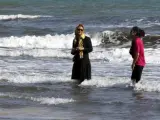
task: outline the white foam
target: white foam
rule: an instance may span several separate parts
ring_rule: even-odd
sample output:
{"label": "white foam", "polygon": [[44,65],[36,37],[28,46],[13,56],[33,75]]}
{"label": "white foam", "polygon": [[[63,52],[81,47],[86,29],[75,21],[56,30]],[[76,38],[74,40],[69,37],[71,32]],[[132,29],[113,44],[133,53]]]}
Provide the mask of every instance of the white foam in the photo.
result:
{"label": "white foam", "polygon": [[[130,62],[131,64],[132,58],[129,53],[129,48],[115,48],[105,49],[101,48],[101,50],[97,49],[98,50],[94,49],[94,51],[90,54],[90,58],[92,59],[96,59],[107,60],[110,62],[123,62],[128,63]],[[145,48],[145,59],[147,64],[159,64],[160,62],[160,50],[159,48],[155,49],[151,48],[147,48],[146,50]]]}
{"label": "white foam", "polygon": [[[41,57],[47,57],[64,58],[68,58],[72,59],[73,56],[70,54],[71,50],[67,48],[68,49],[55,49],[57,48],[51,49],[46,48],[40,49],[26,49],[18,48],[12,49],[0,48],[0,56],[23,56],[28,55],[26,56]],[[94,46],[93,50],[94,51],[90,53],[90,59],[95,60],[95,59],[102,60],[107,60],[109,62],[122,62],[131,63],[132,59],[132,58],[129,53],[129,48],[112,48],[108,49],[100,48],[95,48]],[[146,50],[145,48],[145,55],[146,63],[155,64],[159,64],[160,62],[160,51],[159,47],[158,49],[147,48]]]}
{"label": "white foam", "polygon": [[144,82],[140,82],[136,84],[135,85],[135,90],[139,91],[143,91],[154,92],[160,92],[160,85],[159,81],[142,81]]}
{"label": "white foam", "polygon": [[[79,85],[82,86],[89,86],[104,87],[111,87],[123,84],[125,85],[126,83],[128,87],[129,84],[131,84],[131,80],[129,78],[121,77],[114,78],[108,77],[97,77],[93,78],[94,79],[88,81],[86,80]],[[134,90],[139,91],[155,92],[160,92],[160,83],[159,81],[155,81],[151,80],[152,81],[144,80],[142,79],[140,82],[135,84]]]}
{"label": "white foam", "polygon": [[[20,48],[18,47],[23,48],[35,48],[33,49],[38,48],[70,48],[68,49],[72,48],[72,43],[74,38],[74,34],[68,34],[64,35],[64,34],[59,35],[57,34],[53,36],[49,34],[48,35],[42,36],[26,36],[18,37],[14,36],[8,37],[4,37],[0,39],[0,47],[9,47]],[[92,43],[93,41],[93,46],[99,45],[100,44],[99,40],[96,39],[98,39],[96,35],[94,39],[93,37]]]}
{"label": "white foam", "polygon": [[6,96],[13,98],[26,99],[31,100],[36,102],[40,102],[40,104],[45,104],[50,105],[54,104],[52,105],[63,104],[73,102],[75,102],[75,99],[74,101],[71,97],[71,99],[65,98],[58,98],[50,97],[52,98],[46,97],[40,97],[38,98],[34,97],[30,97],[26,96],[28,97],[21,95],[20,95],[9,93],[0,93],[0,96],[8,97]]}
{"label": "white foam", "polygon": [[[25,49],[28,48],[32,49],[39,48],[48,48],[46,49],[52,48],[50,49],[57,48],[66,48],[71,49],[72,47],[72,43],[75,36],[73,32],[72,34],[60,34],[50,35],[50,34],[43,36],[24,36],[20,37],[14,36],[0,38],[0,47],[6,47],[21,48]],[[92,43],[93,46],[97,46],[101,44],[102,42],[102,38],[107,37],[105,36],[109,37],[110,42],[117,43],[117,42],[119,43],[121,41],[117,41],[115,38],[114,40],[111,36],[115,33],[111,31],[105,31],[101,33],[96,33],[91,35],[87,34],[86,35],[91,37]]]}
{"label": "white foam", "polygon": [[[68,34],[64,35],[65,34],[57,35],[48,35],[50,34],[43,36],[26,36],[18,37],[14,36],[8,37],[4,37],[0,39],[0,56],[20,56],[27,55],[37,57],[49,57],[66,58],[70,58],[74,57],[70,54],[72,46],[72,43],[74,36],[73,32],[72,34]],[[109,48],[109,49],[97,47],[95,47],[101,44],[102,35],[101,37],[99,32],[98,33],[91,36],[92,41],[93,45],[94,46],[93,51],[90,55],[91,60],[92,59],[96,59],[107,60],[110,62],[129,62],[133,60],[129,54],[129,48]],[[154,49],[152,48],[149,48],[145,49],[146,62],[148,63],[159,64],[160,62],[160,49],[158,48]],[[105,34],[109,35],[113,33],[112,31],[105,31],[104,30]],[[129,44],[131,43],[127,43],[125,44]]]}
{"label": "white foam", "polygon": [[40,102],[42,104],[53,105],[51,104],[57,105],[58,104],[62,104],[66,103],[75,102],[75,100],[71,99],[62,98],[58,98],[50,97],[52,98],[45,97],[47,98],[40,97],[42,98],[37,98],[31,97],[30,99],[34,101]]}
{"label": "white foam", "polygon": [[36,75],[29,76],[16,73],[13,75],[14,74],[5,73],[0,76],[0,80],[7,80],[8,82],[19,83],[36,83],[51,82],[75,82],[69,78],[71,77],[67,77],[62,75],[57,77],[58,76],[51,76],[38,74]]}
{"label": "white foam", "polygon": [[[105,37],[109,38],[109,40],[108,38],[109,42],[117,44],[121,43],[120,42],[119,39],[118,41],[116,37],[118,36],[113,35],[116,33],[112,31],[110,31],[106,30],[108,31],[103,31],[102,34],[103,38],[107,38]],[[114,37],[113,38],[113,36],[114,36]]]}
{"label": "white foam", "polygon": [[150,49],[145,49],[146,62],[149,63],[155,64],[159,64],[160,62],[160,50],[158,47],[157,49],[149,48]]}
{"label": "white foam", "polygon": [[49,16],[35,15],[28,15],[19,14],[15,15],[0,15],[0,20],[8,20],[21,19],[33,19],[43,17],[51,17],[53,16]]}
{"label": "white foam", "polygon": [[129,54],[129,49],[127,48],[112,48],[110,49],[101,49],[101,51],[96,51],[96,49],[94,49],[94,50],[90,55],[91,59],[98,59],[107,60],[111,62],[111,61],[115,62],[119,62],[128,61],[132,60],[132,59]]}
{"label": "white foam", "polygon": [[91,80],[86,80],[80,84],[83,86],[89,86],[104,87],[111,87],[116,85],[125,84],[130,82],[131,81],[127,78],[120,77],[116,79],[114,77],[114,79],[110,77],[95,77]]}

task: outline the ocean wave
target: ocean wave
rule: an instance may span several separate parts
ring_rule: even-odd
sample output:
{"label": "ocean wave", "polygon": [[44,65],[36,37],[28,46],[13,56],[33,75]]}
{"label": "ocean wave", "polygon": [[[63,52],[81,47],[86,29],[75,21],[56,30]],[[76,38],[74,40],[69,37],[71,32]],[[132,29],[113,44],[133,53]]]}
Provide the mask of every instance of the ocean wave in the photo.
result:
{"label": "ocean wave", "polygon": [[[60,58],[64,59],[68,59],[72,60],[71,50],[69,49],[10,49],[0,48],[0,56],[7,56],[18,57],[27,58],[31,57],[36,58],[50,57],[59,59]],[[129,53],[129,48],[107,48],[109,49],[103,48],[97,48],[95,47],[93,51],[93,52],[90,53],[90,59],[93,60],[100,60],[108,62],[123,62],[127,63],[132,61],[132,59]],[[150,48],[146,48],[145,51],[146,61],[147,63],[158,64],[160,63],[160,49],[156,48],[158,49]]]}
{"label": "ocean wave", "polygon": [[87,82],[87,80],[83,82],[82,82],[80,86],[89,86],[104,87],[112,87],[117,85],[129,83],[131,81],[127,78],[125,78],[123,77],[115,79],[116,78],[107,77],[103,78],[105,77],[96,77],[91,80],[88,80]]}
{"label": "ocean wave", "polygon": [[[63,49],[24,49],[7,49],[3,48],[1,49],[0,50],[0,56],[4,56],[21,57],[36,57],[34,58],[42,57],[46,57],[61,58],[72,59],[71,50]],[[132,59],[129,54],[129,49],[127,48],[119,48],[107,49],[107,50],[103,48],[94,48],[94,50],[91,54],[90,52],[90,59],[95,60],[102,60],[110,62],[118,62],[131,61]],[[150,54],[150,51],[147,52]]]}
{"label": "ocean wave", "polygon": [[[72,34],[50,35],[50,34],[43,36],[25,36],[19,37],[15,36],[7,37],[0,38],[0,56],[13,56],[18,57],[16,56],[27,57],[46,57],[63,58],[67,58],[72,59],[73,56],[70,53],[72,47],[72,43],[74,36],[73,32]],[[127,62],[132,60],[132,59],[129,54],[129,48],[131,45],[131,41],[129,37],[126,37],[127,35],[129,36],[129,34],[121,32],[116,31],[104,31],[99,33],[89,34],[90,33],[86,34],[91,37],[92,42],[94,49],[92,53],[90,54],[90,58],[94,60],[104,60],[110,62],[122,62],[126,61]],[[160,40],[160,36],[154,36],[148,35],[143,38],[145,45],[145,51],[146,59],[147,63],[159,63],[160,59],[159,59],[160,54],[159,50]]]}
{"label": "ocean wave", "polygon": [[[68,34],[64,35],[66,34],[57,35],[59,34],[53,35],[47,34],[49,35],[41,36],[26,36],[18,37],[14,36],[8,37],[4,37],[0,39],[0,47],[18,48],[20,47],[21,48],[35,48],[33,49],[38,48],[71,48],[72,46],[72,42],[74,38],[74,34]],[[99,39],[97,35],[94,35],[94,37],[92,39],[93,46],[96,46],[100,44]]]}
{"label": "ocean wave", "polygon": [[43,98],[45,97],[37,98],[31,97],[30,99],[37,102],[40,102],[40,104],[45,104],[50,105],[54,104],[54,105],[67,103],[74,102],[76,101],[72,99],[56,98],[52,97],[51,98],[47,97]]}
{"label": "ocean wave", "polygon": [[17,72],[14,72],[14,74],[7,72],[2,71],[0,72],[4,74],[0,76],[0,81],[4,81],[4,80],[11,83],[45,83],[50,82],[54,83],[59,82],[75,82],[69,78],[71,77],[67,77],[62,75],[58,77],[56,76],[51,76],[39,74],[33,73],[33,75],[23,75]]}
{"label": "ocean wave", "polygon": [[160,92],[160,85],[159,81],[142,81],[144,82],[140,82],[136,84],[134,90],[141,91],[154,92]]}
{"label": "ocean wave", "polygon": [[0,20],[10,20],[23,19],[33,19],[45,17],[53,17],[51,16],[36,15],[28,15],[19,14],[15,15],[0,15]]}
{"label": "ocean wave", "polygon": [[[0,47],[19,48],[34,48],[32,49],[39,48],[47,48],[45,49],[54,48],[68,48],[68,49],[72,48],[72,42],[74,37],[74,33],[70,34],[58,34],[52,35],[48,34],[44,36],[25,36],[19,37],[15,36],[5,37],[0,38]],[[87,33],[86,35],[91,37],[93,47],[94,46],[100,46],[109,48],[114,47],[130,47],[131,43],[131,39],[129,33],[124,32],[120,31],[110,31],[106,30],[106,31],[94,33],[93,34]],[[158,47],[158,46],[160,42],[160,36],[158,35],[153,35],[155,36],[150,35],[146,35],[143,39],[146,46],[147,47]]]}
{"label": "ocean wave", "polygon": [[[101,39],[101,44],[106,47],[112,47],[116,46],[121,47],[130,47],[131,43],[130,45],[132,38],[130,36],[129,32],[115,31],[103,31],[101,35],[102,36]],[[142,38],[145,45],[145,47],[150,48],[158,48],[160,43],[160,35],[153,35],[147,34],[146,36]]]}
{"label": "ocean wave", "polygon": [[62,98],[58,98],[50,97],[52,98],[46,97],[38,97],[40,98],[36,97],[28,97],[30,96],[27,97],[22,95],[18,95],[10,93],[0,93],[0,96],[9,97],[13,98],[24,99],[31,100],[35,102],[39,102],[41,104],[53,105],[62,104],[73,102],[74,102],[76,101],[72,99]]}
{"label": "ocean wave", "polygon": [[[100,77],[102,78],[98,77],[96,77],[91,80],[87,81],[87,80],[81,83],[80,86],[88,86],[103,87],[113,87],[121,85],[124,85],[124,89],[126,86],[128,89],[129,85],[130,87],[131,81],[129,78],[121,77],[115,78],[117,79],[110,77],[104,77],[106,78]],[[135,84],[135,86],[134,90],[136,91],[140,91],[155,92],[160,92],[160,83],[158,81],[154,81],[144,80],[142,79],[140,82]]]}
{"label": "ocean wave", "polygon": [[[103,22],[100,24],[94,24],[88,25],[89,27],[94,28],[100,28],[107,29],[105,28],[112,29],[116,29],[120,30],[124,29],[129,30],[134,26],[138,26],[144,29],[153,28],[157,26],[158,28],[160,24],[160,18],[159,16],[156,16],[152,17],[142,17],[130,18],[122,19],[118,17],[117,19],[117,17],[113,17],[105,20],[108,22],[106,23],[105,21],[103,24]],[[105,18],[102,18],[98,20],[100,20],[101,23],[102,19],[106,19]]]}

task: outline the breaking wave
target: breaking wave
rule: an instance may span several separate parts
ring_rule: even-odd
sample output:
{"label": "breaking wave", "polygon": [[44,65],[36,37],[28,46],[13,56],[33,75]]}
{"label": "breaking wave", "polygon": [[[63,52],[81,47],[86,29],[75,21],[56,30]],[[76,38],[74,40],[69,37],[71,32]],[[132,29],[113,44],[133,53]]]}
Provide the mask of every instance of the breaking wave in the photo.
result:
{"label": "breaking wave", "polygon": [[[19,37],[15,36],[5,37],[0,38],[0,47],[19,48],[41,48],[69,48],[69,50],[72,46],[72,43],[74,36],[73,32],[72,34],[65,34],[57,35],[59,34],[51,35],[50,34],[43,36],[25,36]],[[102,31],[104,32],[100,32],[93,34],[88,34],[90,33],[86,34],[91,37],[92,42],[93,46],[99,46],[99,45],[107,47],[112,47],[116,46],[121,47],[125,47],[130,46],[131,38],[130,38],[128,33],[126,33],[118,31]],[[148,35],[143,38],[144,42],[147,46],[154,47],[152,46],[156,47],[159,45],[160,41],[160,36],[152,36]]]}
{"label": "breaking wave", "polygon": [[0,15],[0,20],[10,20],[23,19],[31,19],[42,18],[47,17],[51,17],[53,16],[49,16],[35,15],[28,15],[18,14],[16,15]]}

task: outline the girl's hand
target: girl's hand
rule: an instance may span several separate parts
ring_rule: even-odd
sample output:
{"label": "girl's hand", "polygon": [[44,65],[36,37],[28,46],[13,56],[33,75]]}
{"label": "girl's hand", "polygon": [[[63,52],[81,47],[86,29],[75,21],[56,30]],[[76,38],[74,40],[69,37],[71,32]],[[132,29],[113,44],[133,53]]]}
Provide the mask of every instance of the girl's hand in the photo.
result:
{"label": "girl's hand", "polygon": [[132,67],[131,65],[132,70],[134,70],[135,64],[132,63]]}

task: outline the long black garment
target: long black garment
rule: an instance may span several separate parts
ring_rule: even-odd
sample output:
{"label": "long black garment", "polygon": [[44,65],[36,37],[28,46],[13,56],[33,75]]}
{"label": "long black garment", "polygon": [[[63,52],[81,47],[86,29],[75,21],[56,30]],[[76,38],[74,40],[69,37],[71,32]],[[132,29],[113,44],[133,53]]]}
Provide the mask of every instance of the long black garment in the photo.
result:
{"label": "long black garment", "polygon": [[89,37],[85,36],[85,38],[83,40],[83,45],[84,49],[83,54],[83,58],[80,58],[79,51],[75,50],[78,46],[79,41],[77,39],[76,42],[74,40],[73,43],[71,54],[74,55],[73,60],[74,64],[73,62],[72,74],[71,79],[79,80],[78,81],[79,83],[83,82],[86,78],[87,80],[91,79],[91,65],[89,57],[89,54],[87,53],[92,52],[93,48],[92,47],[91,39]]}
{"label": "long black garment", "polygon": [[135,42],[136,41],[132,40],[130,50],[129,52],[133,59],[135,55],[135,53],[133,52],[135,52],[134,48],[135,50]]}

